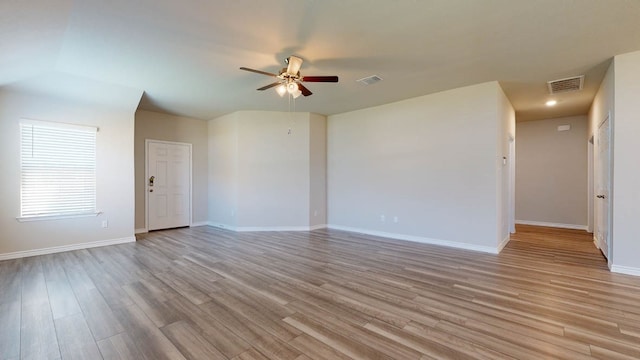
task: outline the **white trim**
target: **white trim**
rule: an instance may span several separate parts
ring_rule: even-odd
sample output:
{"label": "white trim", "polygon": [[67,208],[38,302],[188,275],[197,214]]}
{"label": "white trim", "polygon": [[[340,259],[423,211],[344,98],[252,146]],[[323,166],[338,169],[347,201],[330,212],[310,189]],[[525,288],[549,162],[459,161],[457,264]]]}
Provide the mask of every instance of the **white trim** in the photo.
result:
{"label": "white trim", "polygon": [[516,220],[516,224],[527,225],[538,226],[569,229],[582,230],[587,231],[587,225],[568,224],[533,221],[520,220]]}
{"label": "white trim", "polygon": [[56,215],[33,216],[21,217],[16,217],[16,220],[19,222],[46,221],[51,220],[55,220],[75,218],[91,217],[95,217],[103,213],[101,212],[91,212],[87,213],[64,214]]}
{"label": "white trim", "polygon": [[282,226],[260,227],[239,227],[235,228],[235,231],[240,232],[258,232],[281,231],[310,231],[315,230],[326,227],[326,225],[317,225],[315,226]]}
{"label": "white trim", "polygon": [[144,229],[148,231],[149,206],[149,202],[148,195],[149,191],[148,187],[149,173],[148,165],[149,161],[148,156],[149,139],[145,139],[145,146],[144,150],[145,164],[144,162],[145,170],[145,175],[143,180],[144,184],[144,190],[145,196],[144,205],[145,209],[144,218],[145,216],[144,223]]}
{"label": "white trim", "polygon": [[612,265],[610,271],[616,273],[631,275],[636,276],[640,276],[640,268],[616,265]]}
{"label": "white trim", "polygon": [[318,229],[323,229],[327,228],[327,225],[325,224],[317,224],[319,225],[314,225],[309,227],[309,231],[320,230]]}
{"label": "white trim", "polygon": [[[597,249],[601,250],[602,251],[603,244],[594,236],[594,237],[593,241]],[[609,267],[611,267],[611,264],[608,264]],[[603,254],[604,256],[604,253]]]}
{"label": "white trim", "polygon": [[408,241],[448,247],[494,254],[498,254],[500,249],[491,247],[458,242],[446,240],[437,239],[408,235],[384,232],[369,230],[330,224],[326,226],[330,229],[352,232],[388,238]]}
{"label": "white trim", "polygon": [[88,131],[97,132],[100,130],[97,126],[78,124],[66,123],[54,121],[43,120],[39,120],[24,118],[20,118],[20,124],[41,126],[43,127],[54,128],[58,129],[63,128],[84,131]]}
{"label": "white trim", "polygon": [[200,221],[198,222],[192,222],[190,225],[190,227],[197,227],[210,225],[208,221]]}
{"label": "white trim", "polygon": [[208,222],[202,224],[214,227],[239,232],[257,232],[280,231],[312,231],[322,229],[329,227],[325,224],[322,224],[310,226],[285,226],[263,227],[236,227],[220,223]]}
{"label": "white trim", "polygon": [[508,234],[498,245],[497,249],[497,253],[500,253],[509,242],[510,240],[510,234]]}
{"label": "white trim", "polygon": [[48,254],[84,249],[98,247],[121,244],[135,242],[136,238],[133,236],[123,238],[106,240],[104,240],[74,244],[53,247],[29,250],[0,254],[0,261]]}
{"label": "white trim", "polygon": [[148,232],[147,228],[138,228],[140,229],[135,229],[134,233],[137,234],[139,234],[148,233]]}
{"label": "white trim", "polygon": [[614,266],[613,263],[613,208],[612,202],[614,191],[612,184],[614,179],[613,172],[613,143],[615,136],[615,121],[611,117],[611,110],[609,109],[607,113],[607,118],[603,121],[609,121],[608,138],[608,148],[607,152],[608,160],[608,175],[607,198],[606,198],[608,210],[607,231],[606,243],[607,249],[607,262],[610,269]]}
{"label": "white trim", "polygon": [[236,227],[225,224],[220,223],[208,222],[207,225],[209,226],[227,230],[236,231]]}
{"label": "white trim", "polygon": [[508,205],[509,233],[516,233],[515,224],[515,199],[516,193],[515,189],[516,175],[516,148],[515,139],[510,133],[509,138],[509,166],[508,170],[509,172],[508,176],[509,180],[508,187],[508,200],[509,204]]}
{"label": "white trim", "polygon": [[594,136],[592,135],[588,141],[587,145],[588,151],[588,169],[587,178],[588,182],[587,191],[587,231],[593,233],[594,233],[594,171]]}

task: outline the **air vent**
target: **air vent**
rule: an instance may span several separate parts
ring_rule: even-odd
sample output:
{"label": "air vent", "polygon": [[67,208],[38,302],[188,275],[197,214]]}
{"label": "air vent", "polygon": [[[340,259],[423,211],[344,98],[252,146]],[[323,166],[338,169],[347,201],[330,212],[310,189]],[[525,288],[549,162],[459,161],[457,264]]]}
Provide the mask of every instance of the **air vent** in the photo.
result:
{"label": "air vent", "polygon": [[359,82],[362,84],[366,85],[370,85],[378,82],[382,80],[384,80],[383,79],[376,75],[372,75],[372,76],[367,77],[357,80],[357,82]]}
{"label": "air vent", "polygon": [[567,92],[578,91],[583,89],[584,75],[579,76],[555,80],[547,82],[550,95],[551,94],[555,94]]}

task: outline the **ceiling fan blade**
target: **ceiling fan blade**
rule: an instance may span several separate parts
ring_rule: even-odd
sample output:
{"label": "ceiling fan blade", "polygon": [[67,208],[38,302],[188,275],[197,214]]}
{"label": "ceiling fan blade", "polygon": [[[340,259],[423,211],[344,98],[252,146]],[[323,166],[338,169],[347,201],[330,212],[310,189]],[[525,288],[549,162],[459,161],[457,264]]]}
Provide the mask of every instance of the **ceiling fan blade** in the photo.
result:
{"label": "ceiling fan blade", "polygon": [[275,77],[277,77],[277,74],[275,74],[263,71],[252,69],[244,67],[240,67],[241,70],[252,72],[264,75]]}
{"label": "ceiling fan blade", "polygon": [[338,82],[338,76],[304,76],[303,78],[302,76],[302,81],[307,82]]}
{"label": "ceiling fan blade", "polygon": [[304,97],[309,96],[313,94],[310,90],[300,83],[298,83],[298,87]]}
{"label": "ceiling fan blade", "polygon": [[300,58],[295,56],[290,56],[287,60],[288,64],[287,71],[288,74],[293,75],[297,75],[303,62],[304,61]]}
{"label": "ceiling fan blade", "polygon": [[260,91],[269,89],[270,88],[274,87],[281,84],[281,82],[277,82],[270,84],[257,89],[258,90]]}

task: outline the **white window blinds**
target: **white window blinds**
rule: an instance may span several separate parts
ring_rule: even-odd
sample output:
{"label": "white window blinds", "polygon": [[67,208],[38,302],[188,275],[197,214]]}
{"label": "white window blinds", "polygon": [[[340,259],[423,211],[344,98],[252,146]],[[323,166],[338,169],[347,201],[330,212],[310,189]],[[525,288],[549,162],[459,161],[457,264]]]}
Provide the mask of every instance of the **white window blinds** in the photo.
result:
{"label": "white window blinds", "polygon": [[40,121],[22,120],[20,124],[21,142],[21,217],[25,218],[34,217],[78,215],[96,213],[96,136],[97,128]]}

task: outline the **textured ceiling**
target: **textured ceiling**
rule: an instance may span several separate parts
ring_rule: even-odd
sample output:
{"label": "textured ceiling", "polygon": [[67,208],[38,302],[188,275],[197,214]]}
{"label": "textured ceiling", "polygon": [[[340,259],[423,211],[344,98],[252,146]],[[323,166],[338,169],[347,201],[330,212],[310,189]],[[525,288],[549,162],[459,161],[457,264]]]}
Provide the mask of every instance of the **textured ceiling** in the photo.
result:
{"label": "textured ceiling", "polygon": [[[35,0],[29,1],[7,0],[0,7],[0,86],[19,86],[24,82],[37,87],[37,78],[52,73],[62,73],[144,90],[140,108],[205,119],[240,110],[288,110],[291,105],[272,90],[261,92],[254,90],[271,82],[272,78],[238,70],[241,65],[274,73],[284,66],[283,59],[292,54],[303,57],[302,75],[339,75],[339,84],[308,83],[308,88],[315,94],[295,101],[295,110],[335,114],[487,81],[499,80],[516,110],[519,121],[582,114],[586,113],[613,55],[640,50],[640,0],[304,0],[218,0],[212,1],[176,0]],[[585,89],[578,93],[556,96],[560,103],[555,108],[545,108],[544,103],[549,97],[545,81],[585,74]],[[355,80],[374,74],[384,78],[382,82],[367,87]]]}

